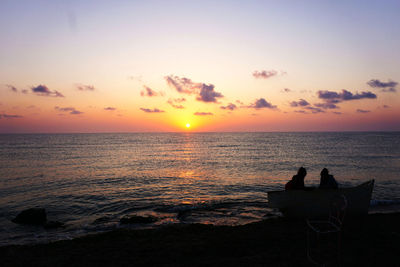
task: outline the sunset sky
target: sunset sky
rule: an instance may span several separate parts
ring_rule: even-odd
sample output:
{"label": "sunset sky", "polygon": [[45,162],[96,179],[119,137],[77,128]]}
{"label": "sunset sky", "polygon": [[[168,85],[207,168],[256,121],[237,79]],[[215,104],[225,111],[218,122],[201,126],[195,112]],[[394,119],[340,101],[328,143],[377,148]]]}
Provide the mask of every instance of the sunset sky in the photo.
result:
{"label": "sunset sky", "polygon": [[106,132],[245,131],[331,131],[400,130],[400,1],[152,1],[2,1],[0,7],[0,133]]}

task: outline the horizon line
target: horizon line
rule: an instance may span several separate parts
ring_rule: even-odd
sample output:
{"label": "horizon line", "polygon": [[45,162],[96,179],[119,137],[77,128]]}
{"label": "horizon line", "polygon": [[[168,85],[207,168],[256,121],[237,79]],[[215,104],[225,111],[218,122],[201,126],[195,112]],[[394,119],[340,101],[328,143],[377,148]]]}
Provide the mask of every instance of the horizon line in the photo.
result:
{"label": "horizon line", "polygon": [[214,133],[374,133],[385,132],[383,133],[389,132],[393,133],[396,132],[400,132],[400,130],[351,130],[337,131],[331,130],[333,131],[146,131],[142,131],[111,132],[8,132],[0,133],[0,135],[16,135],[21,134],[19,135],[28,134],[26,135],[35,134],[161,134],[176,133],[180,134],[185,133],[183,134],[191,133],[195,134]]}

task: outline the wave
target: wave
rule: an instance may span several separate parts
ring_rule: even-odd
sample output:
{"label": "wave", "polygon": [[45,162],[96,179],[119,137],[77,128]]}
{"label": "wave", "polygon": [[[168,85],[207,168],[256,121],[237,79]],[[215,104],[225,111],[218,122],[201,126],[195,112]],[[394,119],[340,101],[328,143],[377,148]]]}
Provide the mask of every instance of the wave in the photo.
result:
{"label": "wave", "polygon": [[400,200],[378,200],[374,199],[370,201],[370,205],[371,207],[384,206],[389,206],[400,205]]}

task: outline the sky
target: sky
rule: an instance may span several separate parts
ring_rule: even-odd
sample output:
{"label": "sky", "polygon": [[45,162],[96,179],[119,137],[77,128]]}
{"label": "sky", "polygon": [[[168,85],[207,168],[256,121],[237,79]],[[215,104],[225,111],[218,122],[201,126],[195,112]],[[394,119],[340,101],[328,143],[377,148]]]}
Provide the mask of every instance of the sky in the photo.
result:
{"label": "sky", "polygon": [[323,1],[250,1],[13,1],[1,0],[0,8],[0,133],[174,132],[297,131],[400,131],[400,15],[400,1]]}

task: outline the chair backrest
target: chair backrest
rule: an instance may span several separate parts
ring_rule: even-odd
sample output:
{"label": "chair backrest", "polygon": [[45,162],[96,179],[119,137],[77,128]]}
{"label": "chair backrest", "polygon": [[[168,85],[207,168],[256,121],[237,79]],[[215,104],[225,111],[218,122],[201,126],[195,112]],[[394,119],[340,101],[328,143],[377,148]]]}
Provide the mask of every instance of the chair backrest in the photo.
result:
{"label": "chair backrest", "polygon": [[332,200],[331,203],[330,210],[329,221],[334,224],[339,228],[341,228],[343,223],[347,207],[347,198],[342,194],[340,195],[335,195]]}

